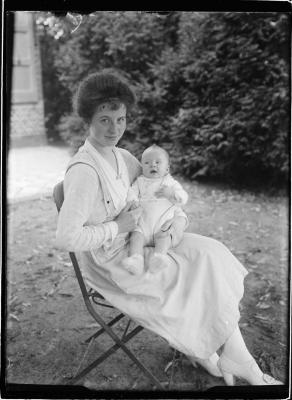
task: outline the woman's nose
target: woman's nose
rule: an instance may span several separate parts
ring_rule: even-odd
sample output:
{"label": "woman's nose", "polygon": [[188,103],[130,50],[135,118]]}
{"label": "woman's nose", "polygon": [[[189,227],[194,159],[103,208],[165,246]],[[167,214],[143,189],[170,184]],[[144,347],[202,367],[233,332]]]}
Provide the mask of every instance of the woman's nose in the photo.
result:
{"label": "woman's nose", "polygon": [[113,122],[110,126],[110,131],[113,135],[114,134],[118,133],[118,125],[114,123]]}

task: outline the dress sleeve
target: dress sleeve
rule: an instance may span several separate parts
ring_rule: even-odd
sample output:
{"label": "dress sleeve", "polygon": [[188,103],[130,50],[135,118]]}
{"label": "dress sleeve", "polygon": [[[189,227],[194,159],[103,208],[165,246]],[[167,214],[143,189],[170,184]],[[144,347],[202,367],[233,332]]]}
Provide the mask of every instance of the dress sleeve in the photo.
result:
{"label": "dress sleeve", "polygon": [[101,189],[97,175],[93,168],[84,164],[79,164],[70,168],[65,177],[64,182],[64,201],[60,211],[57,225],[56,238],[56,242],[57,246],[68,251],[89,251],[100,247],[106,243],[112,242],[115,238],[118,232],[118,227],[117,223],[113,221],[101,223],[94,225],[87,225],[88,220],[99,199],[98,192]]}

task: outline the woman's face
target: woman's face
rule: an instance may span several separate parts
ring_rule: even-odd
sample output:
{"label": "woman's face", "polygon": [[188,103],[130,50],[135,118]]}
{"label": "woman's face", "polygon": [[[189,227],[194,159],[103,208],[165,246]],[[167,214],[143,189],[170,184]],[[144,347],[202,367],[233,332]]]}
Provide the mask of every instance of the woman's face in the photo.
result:
{"label": "woman's face", "polygon": [[120,104],[115,110],[111,103],[102,103],[97,109],[92,118],[90,125],[90,132],[89,136],[94,144],[95,144],[99,147],[114,147],[118,142],[123,135],[126,128],[126,108],[124,104]]}

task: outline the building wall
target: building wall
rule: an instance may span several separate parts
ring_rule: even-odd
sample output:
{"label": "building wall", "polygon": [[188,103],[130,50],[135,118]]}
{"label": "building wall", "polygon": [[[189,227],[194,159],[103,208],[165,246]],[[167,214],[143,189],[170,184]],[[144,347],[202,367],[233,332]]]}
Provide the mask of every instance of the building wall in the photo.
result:
{"label": "building wall", "polygon": [[41,65],[40,50],[33,13],[31,12],[23,12],[17,11],[15,15],[14,50],[13,57],[12,84],[12,97],[11,110],[10,129],[11,133],[10,138],[10,144],[13,145],[37,144],[46,143],[46,139],[44,119],[44,110],[42,86]]}

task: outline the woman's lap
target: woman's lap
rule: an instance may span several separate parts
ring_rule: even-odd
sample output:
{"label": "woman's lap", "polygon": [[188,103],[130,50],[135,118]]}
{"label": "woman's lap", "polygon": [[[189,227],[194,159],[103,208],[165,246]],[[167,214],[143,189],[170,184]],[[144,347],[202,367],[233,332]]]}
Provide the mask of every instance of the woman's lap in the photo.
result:
{"label": "woman's lap", "polygon": [[212,238],[193,233],[186,232],[178,246],[170,250],[170,255],[175,256],[182,257],[187,260],[194,268],[199,267],[198,260],[203,258],[211,260],[207,265],[213,268],[215,273],[222,272],[224,276],[227,270],[228,274],[226,278],[231,280],[236,279],[238,273],[245,276],[248,272],[239,261],[222,242]]}
{"label": "woman's lap", "polygon": [[195,253],[200,252],[211,253],[217,251],[226,251],[228,254],[229,252],[228,248],[224,244],[213,238],[201,235],[195,233],[185,232],[181,241],[176,247],[171,250],[174,252],[183,255],[188,258],[192,258]]}
{"label": "woman's lap", "polygon": [[[108,298],[119,308],[130,315],[147,328],[166,338],[173,345],[185,353],[199,356],[203,358],[209,355],[224,343],[238,322],[239,317],[238,304],[243,294],[243,280],[246,270],[223,244],[214,239],[191,233],[185,233],[181,243],[174,249],[170,249],[169,254],[171,259],[170,266],[151,277],[146,276],[135,279],[128,280],[126,275],[117,273],[113,279],[122,290],[116,292],[112,291],[108,292]],[[152,248],[145,248],[146,266],[153,250]],[[116,273],[122,268],[117,257],[115,268]]]}

